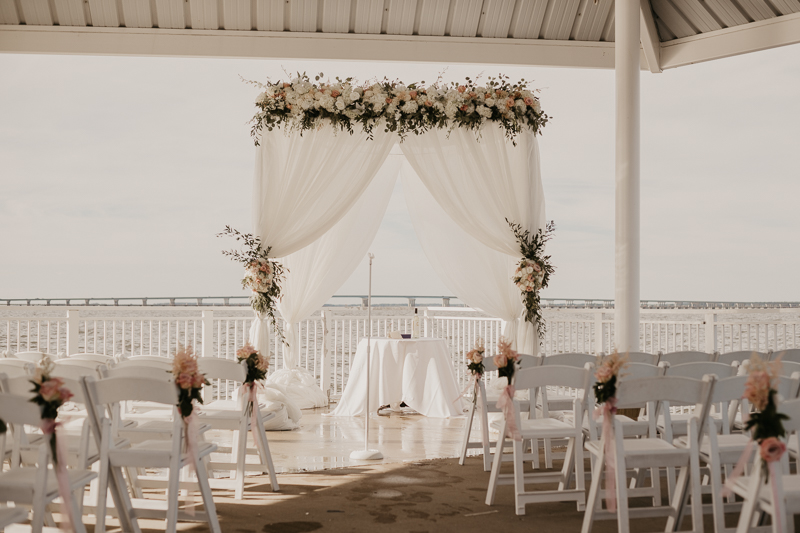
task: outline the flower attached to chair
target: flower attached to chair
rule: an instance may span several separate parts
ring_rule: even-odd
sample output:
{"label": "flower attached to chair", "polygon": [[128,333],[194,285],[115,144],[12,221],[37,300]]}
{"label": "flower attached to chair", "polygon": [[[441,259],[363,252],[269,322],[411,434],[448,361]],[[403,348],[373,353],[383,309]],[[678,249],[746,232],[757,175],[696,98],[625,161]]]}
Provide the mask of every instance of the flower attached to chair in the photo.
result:
{"label": "flower attached to chair", "polygon": [[192,415],[193,411],[193,401],[196,400],[202,404],[203,402],[201,394],[202,386],[211,384],[205,378],[204,374],[199,372],[197,358],[191,347],[184,347],[179,345],[173,361],[173,367],[172,372],[175,383],[179,391],[179,398],[178,405],[181,415],[185,419]]}
{"label": "flower attached to chair", "polygon": [[507,341],[501,337],[498,341],[497,348],[498,352],[493,358],[494,363],[498,368],[498,375],[501,377],[506,377],[509,384],[511,384],[515,368],[515,364],[519,357],[518,353],[511,348],[511,342]]}
{"label": "flower attached to chair", "polygon": [[466,354],[466,358],[468,362],[467,367],[473,376],[477,376],[479,378],[483,375],[485,368],[483,362],[485,351],[484,340],[479,337],[475,343],[475,347]]}
{"label": "flower attached to chair", "polygon": [[282,291],[281,284],[284,279],[284,267],[277,261],[269,257],[271,247],[264,247],[259,237],[248,234],[243,234],[227,225],[224,231],[216,236],[229,236],[244,243],[245,251],[231,250],[226,250],[221,253],[242,264],[245,268],[245,274],[241,281],[243,288],[251,290],[250,302],[252,309],[261,317],[268,316],[271,322],[276,335],[285,342],[282,332],[277,326],[277,319],[275,313],[276,304],[282,298]]}
{"label": "flower attached to chair", "polygon": [[[600,360],[595,375],[596,380],[593,387],[595,395],[596,403],[601,404],[615,400],[617,383],[620,371],[627,365],[627,357],[621,356],[619,353],[615,352]],[[615,410],[615,406],[611,405],[612,410]]]}
{"label": "flower attached to chair", "polygon": [[244,383],[252,383],[265,379],[269,366],[269,359],[261,354],[261,353],[248,343],[241,348],[237,350],[237,358],[238,362],[247,361],[247,375]]}
{"label": "flower attached to chair", "polygon": [[743,397],[752,404],[756,411],[751,413],[745,425],[745,430],[752,430],[752,438],[759,444],[761,456],[764,460],[765,476],[769,476],[768,464],[779,460],[785,451],[786,447],[779,439],[786,436],[782,421],[788,419],[785,414],[778,412],[776,400],[777,390],[772,386],[780,374],[780,360],[769,362],[763,361],[757,354],[753,354],[750,360],[747,380]]}
{"label": "flower attached to chair", "polygon": [[519,288],[521,297],[526,309],[525,320],[536,326],[540,342],[543,342],[546,326],[541,311],[540,290],[548,286],[550,275],[555,272],[555,267],[550,263],[551,256],[544,256],[545,243],[550,240],[555,230],[555,225],[552,221],[546,225],[544,230],[540,229],[532,235],[529,230],[524,230],[520,224],[516,224],[506,219],[518,243],[523,257],[519,262],[511,281]]}

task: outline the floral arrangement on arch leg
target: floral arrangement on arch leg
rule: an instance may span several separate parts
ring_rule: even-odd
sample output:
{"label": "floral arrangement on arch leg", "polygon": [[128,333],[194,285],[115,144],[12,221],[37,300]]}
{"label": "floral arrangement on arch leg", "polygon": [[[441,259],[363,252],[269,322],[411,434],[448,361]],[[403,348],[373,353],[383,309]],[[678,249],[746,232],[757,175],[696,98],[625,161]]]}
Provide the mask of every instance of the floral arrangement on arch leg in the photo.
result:
{"label": "floral arrangement on arch leg", "polygon": [[595,374],[596,381],[593,387],[596,403],[600,405],[595,412],[594,417],[603,416],[603,429],[604,451],[606,466],[606,501],[608,510],[613,512],[616,508],[615,461],[614,443],[613,438],[614,416],[617,412],[616,403],[616,396],[617,384],[621,371],[627,364],[627,357],[620,356],[617,351],[605,357],[600,359]]}
{"label": "floral arrangement on arch leg", "polygon": [[545,243],[552,238],[555,230],[555,225],[553,221],[549,222],[544,230],[540,229],[532,235],[529,230],[523,230],[521,225],[513,223],[506,219],[519,244],[522,257],[512,279],[521,292],[521,296],[526,308],[525,319],[532,324],[536,325],[540,342],[544,337],[546,326],[542,315],[539,291],[548,286],[550,275],[555,272],[555,267],[550,263],[551,256],[544,256]]}
{"label": "floral arrangement on arch leg", "polygon": [[515,370],[515,365],[519,358],[519,354],[511,348],[511,342],[507,341],[501,337],[498,341],[497,349],[498,353],[493,357],[494,364],[498,367],[498,376],[507,379],[507,383],[495,406],[503,411],[509,435],[515,440],[521,440],[521,436],[517,427],[513,409],[513,403],[515,392],[516,392],[513,384],[513,378]]}
{"label": "floral arrangement on arch leg", "polygon": [[242,390],[247,392],[248,396],[248,401],[247,414],[251,416],[251,426],[253,430],[258,427],[255,418],[255,410],[254,405],[257,400],[257,390],[258,382],[266,379],[267,372],[269,368],[269,359],[263,355],[251,345],[248,343],[241,348],[237,350],[237,361],[241,362],[246,360],[247,368],[247,372],[245,380],[242,386]]}
{"label": "floral arrangement on arch leg", "polygon": [[68,523],[68,531],[71,531],[74,520],[72,514],[70,485],[68,473],[66,467],[66,457],[63,445],[57,438],[57,429],[61,424],[57,421],[59,408],[73,397],[73,393],[65,386],[63,380],[51,375],[54,368],[52,360],[45,355],[38,364],[32,380],[34,397],[30,401],[40,406],[42,423],[41,430],[48,439],[55,470],[59,494],[61,496]]}
{"label": "floral arrangement on arch leg", "polygon": [[284,278],[284,267],[274,259],[269,258],[271,247],[264,247],[259,237],[248,234],[244,234],[233,228],[226,226],[224,231],[216,236],[229,236],[243,243],[245,251],[226,250],[221,253],[235,261],[243,264],[245,268],[245,275],[242,280],[242,287],[251,290],[250,303],[253,310],[261,316],[268,316],[277,335],[286,344],[283,334],[277,326],[275,311],[276,304],[281,298],[281,284]]}

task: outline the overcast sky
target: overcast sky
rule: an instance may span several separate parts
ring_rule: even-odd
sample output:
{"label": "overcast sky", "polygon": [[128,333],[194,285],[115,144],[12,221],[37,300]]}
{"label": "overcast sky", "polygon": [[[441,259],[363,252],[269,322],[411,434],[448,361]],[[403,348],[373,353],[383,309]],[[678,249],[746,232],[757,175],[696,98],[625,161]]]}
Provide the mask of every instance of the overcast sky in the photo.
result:
{"label": "overcast sky", "polygon": [[[257,92],[239,79],[281,79],[283,70],[365,78],[377,76],[430,82],[447,67],[437,64],[329,62],[10,55],[0,55],[0,297],[212,296],[241,294],[239,267],[219,254],[229,243],[213,236],[227,224],[249,231],[251,218],[249,198],[255,153],[248,126]],[[800,46],[794,46],[671,70],[661,74],[642,73],[642,299],[742,300],[800,300],[800,217],[798,213],[800,144]],[[558,269],[544,297],[614,298],[614,71],[451,65],[444,74],[449,79],[506,73],[513,79],[524,77],[540,88],[543,107],[552,118],[540,139],[548,218],[557,221],[557,235],[548,248]],[[375,294],[448,294],[428,264],[415,237],[399,184],[372,250],[375,255]],[[366,293],[366,260],[338,293]]]}

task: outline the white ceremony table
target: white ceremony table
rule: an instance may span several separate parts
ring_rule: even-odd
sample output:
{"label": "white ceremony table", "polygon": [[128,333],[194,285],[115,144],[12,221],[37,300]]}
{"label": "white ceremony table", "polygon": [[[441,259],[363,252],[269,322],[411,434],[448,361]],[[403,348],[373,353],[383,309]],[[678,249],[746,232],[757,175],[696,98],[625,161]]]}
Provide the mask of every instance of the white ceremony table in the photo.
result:
{"label": "white ceremony table", "polygon": [[[370,413],[374,413],[380,406],[388,404],[398,410],[401,401],[424,416],[442,418],[463,416],[463,405],[446,343],[441,339],[391,339],[373,338],[370,352]],[[340,401],[331,416],[360,416],[364,414],[366,390],[366,357],[367,339],[361,339],[351,366],[349,378]]]}

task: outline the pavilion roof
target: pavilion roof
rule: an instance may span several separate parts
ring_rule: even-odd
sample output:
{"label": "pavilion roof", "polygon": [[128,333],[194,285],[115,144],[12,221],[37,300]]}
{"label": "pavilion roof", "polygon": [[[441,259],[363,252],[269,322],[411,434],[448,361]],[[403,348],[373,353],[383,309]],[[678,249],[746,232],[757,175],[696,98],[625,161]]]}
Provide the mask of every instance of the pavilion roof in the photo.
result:
{"label": "pavilion roof", "polygon": [[[614,11],[613,0],[0,0],[0,52],[56,53],[319,59],[423,61],[613,68]],[[800,0],[642,0],[642,67],[654,71],[800,42]]]}

